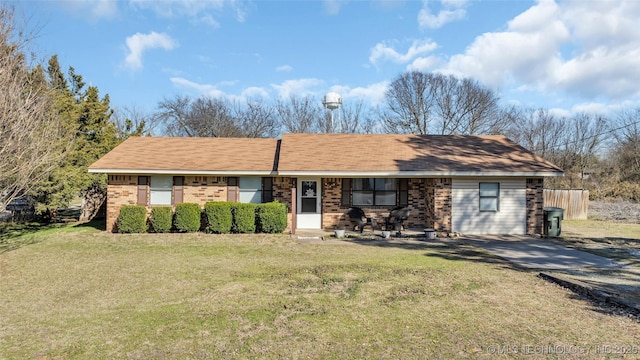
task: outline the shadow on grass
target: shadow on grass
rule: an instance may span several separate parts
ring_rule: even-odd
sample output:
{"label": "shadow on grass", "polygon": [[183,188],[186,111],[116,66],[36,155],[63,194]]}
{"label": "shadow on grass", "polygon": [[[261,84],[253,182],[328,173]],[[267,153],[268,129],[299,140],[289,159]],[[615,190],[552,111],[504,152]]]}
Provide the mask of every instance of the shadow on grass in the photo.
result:
{"label": "shadow on grass", "polygon": [[85,229],[102,231],[105,227],[105,219],[95,219],[89,222],[63,223],[51,223],[49,224],[34,222],[19,224],[12,223],[0,224],[0,254],[18,249],[28,245],[34,244],[40,242],[44,237],[33,236],[38,233],[49,230],[67,228],[80,230]]}
{"label": "shadow on grass", "polygon": [[94,219],[87,222],[79,222],[72,225],[73,228],[83,229],[83,228],[99,230],[100,231],[104,231],[106,228],[106,219],[104,218],[100,218],[98,219]]}
{"label": "shadow on grass", "polygon": [[437,258],[453,261],[470,261],[494,265],[518,271],[531,271],[481,249],[465,242],[452,240],[448,241],[435,240],[419,241],[420,238],[414,238],[396,239],[396,241],[388,241],[380,239],[353,238],[348,240],[349,242],[365,246],[390,247],[411,250],[425,251],[424,256],[428,257]]}

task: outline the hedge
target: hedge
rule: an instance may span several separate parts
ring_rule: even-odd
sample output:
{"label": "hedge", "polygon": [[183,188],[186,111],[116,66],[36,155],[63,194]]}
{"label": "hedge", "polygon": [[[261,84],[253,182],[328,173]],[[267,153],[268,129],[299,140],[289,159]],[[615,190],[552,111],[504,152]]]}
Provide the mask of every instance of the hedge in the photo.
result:
{"label": "hedge", "polygon": [[199,205],[195,203],[180,203],[176,205],[174,217],[174,227],[177,231],[184,232],[195,232],[199,230],[201,226],[201,210]]}
{"label": "hedge", "polygon": [[172,208],[169,206],[162,206],[158,207],[153,207],[151,211],[150,223],[152,228],[154,232],[158,233],[162,233],[169,232],[172,226]]}
{"label": "hedge", "polygon": [[287,208],[285,204],[275,201],[273,202],[261,204],[257,206],[257,227],[259,232],[266,233],[282,233],[285,229],[287,225]]}
{"label": "hedge", "polygon": [[204,209],[205,223],[205,231],[212,233],[228,233],[232,230],[233,218],[231,208],[231,203],[225,202],[207,202]]}
{"label": "hedge", "polygon": [[232,203],[231,207],[232,211],[233,219],[232,231],[235,233],[256,233],[256,205],[251,203]]}
{"label": "hedge", "polygon": [[118,233],[142,233],[147,231],[147,211],[145,206],[135,205],[123,205],[120,209],[116,224]]}

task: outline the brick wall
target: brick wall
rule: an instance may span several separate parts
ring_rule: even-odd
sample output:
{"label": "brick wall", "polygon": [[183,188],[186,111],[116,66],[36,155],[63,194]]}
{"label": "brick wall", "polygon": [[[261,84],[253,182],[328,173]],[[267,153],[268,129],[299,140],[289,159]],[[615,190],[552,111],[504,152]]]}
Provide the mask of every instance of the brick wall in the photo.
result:
{"label": "brick wall", "polygon": [[544,178],[528,178],[526,181],[526,207],[527,211],[526,220],[526,230],[528,235],[543,234],[543,205],[544,199],[543,195],[544,185]]}
{"label": "brick wall", "polygon": [[227,201],[227,177],[207,176],[185,176],[183,190],[183,202],[200,204],[203,209],[205,202],[220,201]]}
{"label": "brick wall", "polygon": [[425,193],[426,203],[432,205],[427,207],[426,215],[427,219],[426,223],[429,228],[433,228],[438,231],[447,232],[451,232],[452,202],[452,178],[438,178],[434,179],[425,179]]}
{"label": "brick wall", "polygon": [[108,179],[106,215],[106,231],[110,232],[114,231],[117,218],[122,205],[137,205],[137,185],[138,177],[129,175],[109,175]]}
{"label": "brick wall", "polygon": [[[358,224],[351,220],[346,216],[349,206],[341,206],[342,188],[342,178],[326,178],[321,180],[323,185],[322,202],[322,228],[327,229],[341,228],[352,229]],[[409,206],[411,210],[410,216],[405,222],[405,226],[410,227],[425,227],[428,223],[429,206],[427,206],[430,198],[425,194],[425,180],[421,179],[409,179]],[[360,206],[368,217],[372,217],[376,223],[384,224],[385,219],[393,207],[387,206],[374,206],[370,207]]]}
{"label": "brick wall", "polygon": [[287,206],[287,226],[285,232],[291,231],[291,227],[293,218],[293,214],[291,213],[292,207],[292,199],[291,195],[292,183],[293,179],[289,177],[274,177],[272,184],[273,192],[273,196],[274,200],[284,204]]}

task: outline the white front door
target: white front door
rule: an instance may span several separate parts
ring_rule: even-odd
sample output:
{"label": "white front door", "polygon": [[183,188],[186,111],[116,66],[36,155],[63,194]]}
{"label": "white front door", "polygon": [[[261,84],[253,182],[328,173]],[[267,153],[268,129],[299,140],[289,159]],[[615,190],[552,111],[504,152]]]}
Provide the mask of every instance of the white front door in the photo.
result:
{"label": "white front door", "polygon": [[297,186],[297,227],[301,229],[320,229],[322,226],[321,211],[321,180],[317,178],[313,179],[305,178],[299,178]]}

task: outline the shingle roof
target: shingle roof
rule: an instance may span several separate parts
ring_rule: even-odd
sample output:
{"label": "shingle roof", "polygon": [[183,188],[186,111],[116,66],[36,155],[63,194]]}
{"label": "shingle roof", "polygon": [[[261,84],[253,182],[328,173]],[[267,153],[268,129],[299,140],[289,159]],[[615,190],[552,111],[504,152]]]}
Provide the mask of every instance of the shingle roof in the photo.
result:
{"label": "shingle roof", "polygon": [[444,174],[482,172],[507,173],[511,172],[530,173],[559,173],[563,171],[553,164],[537,156],[503,136],[464,136],[375,134],[283,134],[278,171],[284,173],[309,172],[344,172],[389,173],[418,172],[429,173],[440,172]]}
{"label": "shingle roof", "polygon": [[130,137],[89,167],[90,171],[95,172],[130,172],[137,170],[163,172],[184,173],[219,172],[223,173],[232,171],[241,173],[264,172],[268,173],[273,171],[274,161],[278,139],[224,138],[146,137]]}
{"label": "shingle roof", "polygon": [[123,173],[139,172],[186,174],[259,174],[345,176],[370,176],[445,176],[504,175],[527,176],[562,175],[562,170],[553,164],[535,155],[503,136],[451,136],[429,135],[365,134],[284,134],[279,147],[277,139],[203,138],[131,137],[89,167],[91,172]]}

